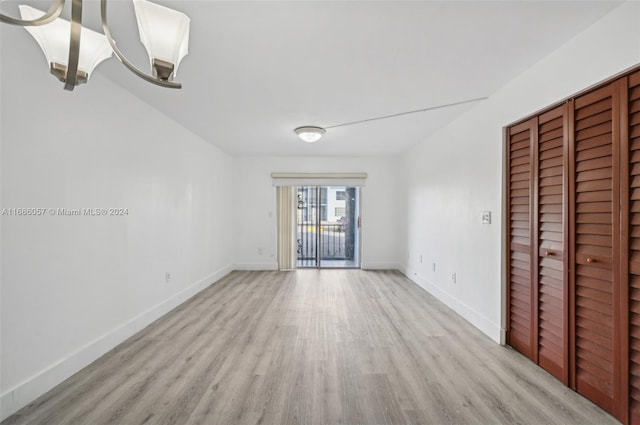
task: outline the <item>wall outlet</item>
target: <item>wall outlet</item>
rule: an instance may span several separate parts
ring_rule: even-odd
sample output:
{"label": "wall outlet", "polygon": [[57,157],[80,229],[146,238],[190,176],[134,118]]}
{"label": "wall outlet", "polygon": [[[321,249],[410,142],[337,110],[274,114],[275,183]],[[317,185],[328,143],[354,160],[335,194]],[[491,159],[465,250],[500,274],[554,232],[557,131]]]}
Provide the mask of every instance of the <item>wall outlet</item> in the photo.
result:
{"label": "wall outlet", "polygon": [[491,224],[491,211],[483,211],[482,214],[482,224]]}
{"label": "wall outlet", "polygon": [[424,256],[420,255],[420,262],[422,265],[423,261],[423,257]]}
{"label": "wall outlet", "polygon": [[166,272],[165,274],[165,278],[166,282],[170,282],[171,278],[171,274],[170,272]]}
{"label": "wall outlet", "polygon": [[453,273],[451,276],[451,281],[454,285],[457,281],[457,278],[456,273]]}
{"label": "wall outlet", "polygon": [[258,253],[259,255],[263,255],[263,248],[258,248]]}
{"label": "wall outlet", "polygon": [[432,264],[432,271],[435,272],[436,270],[436,264],[434,261]]}

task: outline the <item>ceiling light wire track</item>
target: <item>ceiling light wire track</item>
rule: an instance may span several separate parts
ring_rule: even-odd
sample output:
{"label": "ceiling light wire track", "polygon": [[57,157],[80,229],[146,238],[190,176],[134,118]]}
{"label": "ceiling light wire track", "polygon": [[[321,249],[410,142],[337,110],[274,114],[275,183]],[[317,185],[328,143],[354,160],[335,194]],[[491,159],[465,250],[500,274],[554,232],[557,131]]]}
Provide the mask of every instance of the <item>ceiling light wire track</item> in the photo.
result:
{"label": "ceiling light wire track", "polygon": [[435,106],[421,109],[398,113],[389,115],[366,119],[328,126],[323,127],[324,129],[328,129],[346,126],[391,118],[417,113],[450,107],[479,101],[488,99],[488,97],[482,97],[478,98],[457,102]]}

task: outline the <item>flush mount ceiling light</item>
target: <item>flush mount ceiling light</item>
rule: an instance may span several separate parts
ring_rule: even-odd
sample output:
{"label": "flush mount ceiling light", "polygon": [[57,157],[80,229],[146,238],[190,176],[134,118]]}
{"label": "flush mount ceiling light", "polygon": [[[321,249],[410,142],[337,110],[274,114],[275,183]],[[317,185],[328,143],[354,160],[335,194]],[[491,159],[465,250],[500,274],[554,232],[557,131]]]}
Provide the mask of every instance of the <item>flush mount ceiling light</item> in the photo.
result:
{"label": "flush mount ceiling light", "polygon": [[115,54],[126,67],[140,78],[157,85],[168,88],[181,88],[181,84],[172,81],[180,62],[188,52],[190,20],[188,16],[178,11],[143,0],[133,0],[140,38],[149,56],[152,74],[148,74],[140,70],[127,59],[118,48],[109,31],[107,20],[107,0],[101,0],[101,17],[104,35],[82,27],[82,0],[72,0],[71,13],[71,22],[59,18],[64,6],[65,0],[54,0],[46,13],[25,5],[19,5],[21,19],[16,19],[0,14],[0,22],[22,26],[33,36],[40,46],[49,64],[51,73],[64,83],[64,88],[71,91],[79,84],[87,82],[92,72],[99,63]]}
{"label": "flush mount ceiling light", "polygon": [[475,102],[487,99],[489,97],[481,97],[452,103],[444,104],[436,106],[393,114],[384,116],[371,118],[323,127],[315,126],[304,126],[294,129],[294,131],[302,141],[309,143],[312,143],[317,141],[325,134],[327,129],[335,128],[379,120],[427,111],[449,107]]}
{"label": "flush mount ceiling light", "polygon": [[312,143],[317,141],[325,134],[326,130],[323,128],[315,126],[302,126],[293,130],[303,142]]}

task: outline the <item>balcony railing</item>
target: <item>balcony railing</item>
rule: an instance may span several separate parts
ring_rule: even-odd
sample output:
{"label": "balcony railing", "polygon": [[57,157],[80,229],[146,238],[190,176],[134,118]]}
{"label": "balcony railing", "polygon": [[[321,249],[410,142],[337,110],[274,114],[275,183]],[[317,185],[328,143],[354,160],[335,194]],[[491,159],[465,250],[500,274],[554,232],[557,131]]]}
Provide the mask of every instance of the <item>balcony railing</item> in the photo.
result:
{"label": "balcony railing", "polygon": [[313,260],[317,258],[316,253],[317,249],[320,249],[320,258],[327,260],[342,260],[346,259],[346,238],[345,225],[338,223],[324,223],[319,225],[319,238],[316,240],[316,233],[318,229],[318,225],[314,223],[299,223],[297,231],[297,260]]}

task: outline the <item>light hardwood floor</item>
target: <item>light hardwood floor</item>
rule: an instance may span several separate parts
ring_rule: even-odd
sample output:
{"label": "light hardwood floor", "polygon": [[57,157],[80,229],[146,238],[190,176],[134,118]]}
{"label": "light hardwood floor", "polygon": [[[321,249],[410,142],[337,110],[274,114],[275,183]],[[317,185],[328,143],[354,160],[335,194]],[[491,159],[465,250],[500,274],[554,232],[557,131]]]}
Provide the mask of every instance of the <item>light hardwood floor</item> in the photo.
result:
{"label": "light hardwood floor", "polygon": [[6,420],[3,424],[208,424],[324,424],[363,425],[400,424],[602,424],[617,423],[612,417],[575,393],[510,348],[499,346],[399,273],[388,271],[332,270],[300,270],[296,272],[234,272],[219,281]]}

